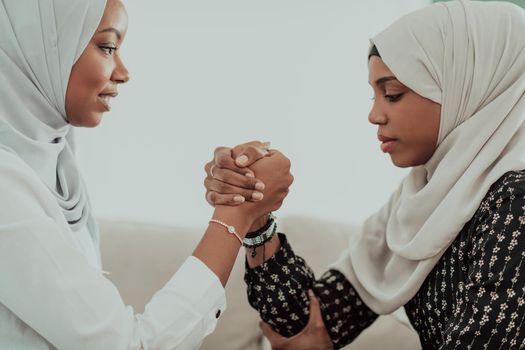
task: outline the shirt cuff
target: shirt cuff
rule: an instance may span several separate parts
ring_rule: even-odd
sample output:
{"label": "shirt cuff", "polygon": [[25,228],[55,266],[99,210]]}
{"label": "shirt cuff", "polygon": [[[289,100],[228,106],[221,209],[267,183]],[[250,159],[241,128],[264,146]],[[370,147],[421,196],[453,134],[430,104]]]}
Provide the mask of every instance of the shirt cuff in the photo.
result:
{"label": "shirt cuff", "polygon": [[217,276],[201,261],[190,255],[163,288],[158,291],[146,306],[145,311],[140,317],[146,343],[150,344],[152,348],[173,348],[173,344],[185,344],[183,348],[198,348],[201,340],[215,329],[219,317],[226,308],[226,302],[225,291]]}
{"label": "shirt cuff", "polygon": [[169,282],[170,288],[175,288],[180,296],[187,300],[189,304],[193,305],[201,315],[213,314],[214,318],[218,318],[223,313],[226,308],[226,303],[225,290],[216,274],[211,271],[208,266],[204,264],[201,260],[193,256],[189,256]]}

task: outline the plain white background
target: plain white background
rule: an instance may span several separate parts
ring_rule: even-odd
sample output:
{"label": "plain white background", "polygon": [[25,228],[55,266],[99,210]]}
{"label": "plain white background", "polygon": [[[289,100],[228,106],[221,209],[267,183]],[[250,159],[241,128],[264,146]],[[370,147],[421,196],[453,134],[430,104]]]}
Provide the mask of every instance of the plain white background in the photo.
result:
{"label": "plain white background", "polygon": [[98,128],[77,130],[78,157],[96,215],[105,218],[199,226],[204,227],[212,212],[204,198],[204,164],[211,159],[214,147],[254,140],[270,141],[291,159],[295,181],[290,193],[278,215],[303,214],[345,222],[359,222],[379,208],[387,199],[407,171],[393,166],[388,156],[380,151],[375,127],[368,123],[367,116],[371,103],[372,91],[367,82],[367,40],[402,15],[428,4],[426,0],[370,0],[364,1],[322,0],[202,0],[126,1],[129,14],[129,30],[121,52],[131,75],[131,81],[120,89],[120,95]]}

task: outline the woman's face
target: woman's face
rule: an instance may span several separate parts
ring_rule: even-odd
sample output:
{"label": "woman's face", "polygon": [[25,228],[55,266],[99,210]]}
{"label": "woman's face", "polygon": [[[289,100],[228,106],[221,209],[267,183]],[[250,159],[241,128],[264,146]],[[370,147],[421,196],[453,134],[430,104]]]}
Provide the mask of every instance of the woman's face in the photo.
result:
{"label": "woman's face", "polygon": [[436,148],[439,130],[440,121],[441,105],[419,95],[398,81],[394,75],[380,57],[372,56],[369,61],[369,81],[374,91],[374,100],[372,108],[369,114],[369,121],[378,126],[378,138],[381,143],[380,147],[383,152],[389,153],[393,163],[399,167],[411,167],[425,164],[433,154]]}
{"label": "woman's face", "polygon": [[65,103],[67,117],[70,124],[74,126],[95,127],[100,123],[103,113],[111,110],[111,99],[118,95],[117,85],[129,81],[129,74],[122,61],[118,49],[122,43],[126,34],[128,17],[121,0],[108,0],[102,19],[95,33],[80,57],[73,67],[68,84]]}

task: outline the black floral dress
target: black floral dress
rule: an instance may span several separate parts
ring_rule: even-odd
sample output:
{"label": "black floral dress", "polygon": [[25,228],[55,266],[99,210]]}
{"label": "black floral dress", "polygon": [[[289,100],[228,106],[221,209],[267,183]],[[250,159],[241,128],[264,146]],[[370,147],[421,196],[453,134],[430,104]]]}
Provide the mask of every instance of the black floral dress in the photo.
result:
{"label": "black floral dress", "polygon": [[[419,335],[423,349],[525,349],[525,171],[514,171],[507,173],[494,183],[471,220],[467,223],[426,279],[416,295],[405,306],[406,314]],[[365,305],[349,281],[339,271],[331,269],[316,280],[312,271],[301,257],[295,255],[284,234],[279,234],[281,248],[273,257],[254,269],[246,268],[245,280],[250,304],[260,313],[261,318],[283,336],[291,336],[301,331],[309,320],[309,306],[308,289],[313,289],[320,302],[325,325],[336,350],[352,342],[360,332],[370,325],[378,316]]]}

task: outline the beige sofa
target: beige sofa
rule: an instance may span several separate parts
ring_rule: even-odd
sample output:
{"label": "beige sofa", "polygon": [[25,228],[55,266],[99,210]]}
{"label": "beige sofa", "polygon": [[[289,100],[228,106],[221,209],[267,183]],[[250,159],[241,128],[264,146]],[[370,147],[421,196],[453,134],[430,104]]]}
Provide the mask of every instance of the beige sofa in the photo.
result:
{"label": "beige sofa", "polygon": [[[142,312],[147,301],[168,279],[192,251],[199,239],[203,229],[187,228],[141,223],[127,223],[103,220],[100,222],[102,239],[102,252],[104,269],[110,273],[109,277],[117,286],[125,302],[133,306],[137,313]],[[245,285],[243,281],[244,257],[240,253],[226,289],[228,308],[223,314],[214,333],[206,338],[201,349],[212,350],[260,350],[269,349],[269,344],[263,338],[258,326],[259,319],[257,313],[249,307],[245,294]],[[286,233],[296,253],[304,257],[318,275],[322,273],[344,248],[352,230],[350,226],[302,217],[279,218],[279,231]],[[401,349],[405,350],[420,349],[419,341],[416,333],[399,321],[400,317],[382,316],[345,349]]]}

